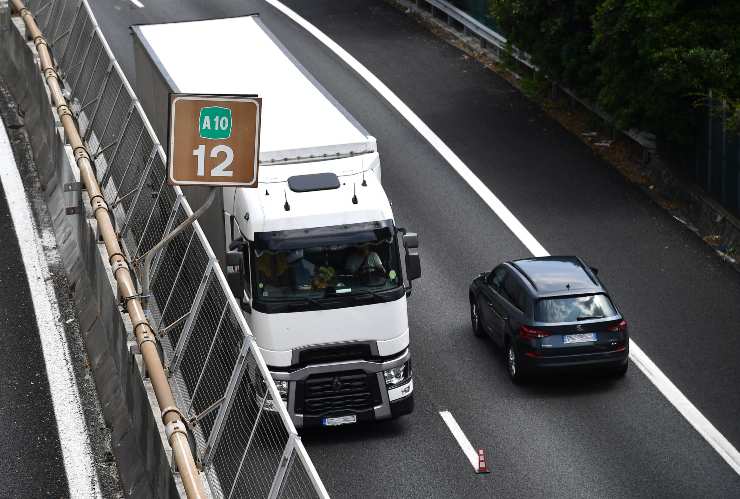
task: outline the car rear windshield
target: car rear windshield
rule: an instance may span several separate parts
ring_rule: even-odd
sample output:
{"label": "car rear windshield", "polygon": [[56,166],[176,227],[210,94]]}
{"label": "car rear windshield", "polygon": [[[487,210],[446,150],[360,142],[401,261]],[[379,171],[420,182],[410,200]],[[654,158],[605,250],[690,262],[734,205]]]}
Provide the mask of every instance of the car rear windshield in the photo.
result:
{"label": "car rear windshield", "polygon": [[541,322],[555,323],[566,322],[570,322],[614,316],[616,312],[612,304],[607,296],[603,294],[549,298],[539,300],[535,308],[535,320]]}

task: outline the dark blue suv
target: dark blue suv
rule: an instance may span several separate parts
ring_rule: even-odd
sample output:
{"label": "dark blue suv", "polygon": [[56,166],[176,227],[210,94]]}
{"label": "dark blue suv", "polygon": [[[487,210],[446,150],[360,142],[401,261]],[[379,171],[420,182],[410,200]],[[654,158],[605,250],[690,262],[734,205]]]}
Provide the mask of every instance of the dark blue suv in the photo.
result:
{"label": "dark blue suv", "polygon": [[518,260],[500,264],[491,271],[481,274],[473,280],[469,292],[471,321],[474,333],[479,336],[489,335],[503,348],[510,377],[517,383],[536,371],[580,367],[592,367],[611,371],[617,376],[624,376],[628,367],[629,339],[626,322],[597,276],[597,270],[589,267],[578,257],[554,257],[550,256]]}

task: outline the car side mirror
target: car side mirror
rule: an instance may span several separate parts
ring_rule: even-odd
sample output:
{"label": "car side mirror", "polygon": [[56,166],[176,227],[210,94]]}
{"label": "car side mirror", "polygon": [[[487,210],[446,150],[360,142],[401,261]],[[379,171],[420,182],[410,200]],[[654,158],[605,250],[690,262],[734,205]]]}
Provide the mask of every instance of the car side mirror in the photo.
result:
{"label": "car side mirror", "polygon": [[599,271],[598,268],[592,267],[590,267],[590,269],[594,275],[598,276]]}

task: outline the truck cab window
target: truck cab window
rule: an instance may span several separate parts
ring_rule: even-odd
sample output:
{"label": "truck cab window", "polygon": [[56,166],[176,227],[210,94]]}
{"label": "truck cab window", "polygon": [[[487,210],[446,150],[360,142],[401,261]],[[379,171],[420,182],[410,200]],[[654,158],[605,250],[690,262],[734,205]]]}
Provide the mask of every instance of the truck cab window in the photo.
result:
{"label": "truck cab window", "polygon": [[391,237],[387,239],[355,244],[334,244],[293,249],[280,251],[260,250],[254,251],[256,283],[255,292],[257,297],[267,300],[280,300],[305,297],[320,298],[329,296],[336,297],[344,295],[365,294],[369,291],[375,292],[397,288],[402,284],[398,254],[395,238]]}

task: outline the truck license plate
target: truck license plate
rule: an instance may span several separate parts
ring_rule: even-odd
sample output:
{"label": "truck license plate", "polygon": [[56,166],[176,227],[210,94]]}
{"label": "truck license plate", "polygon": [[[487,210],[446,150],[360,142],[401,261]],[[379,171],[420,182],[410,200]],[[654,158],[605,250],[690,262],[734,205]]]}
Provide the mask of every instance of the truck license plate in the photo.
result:
{"label": "truck license plate", "polygon": [[350,415],[346,416],[334,417],[322,418],[322,425],[327,426],[336,426],[356,423],[357,420],[356,415]]}

